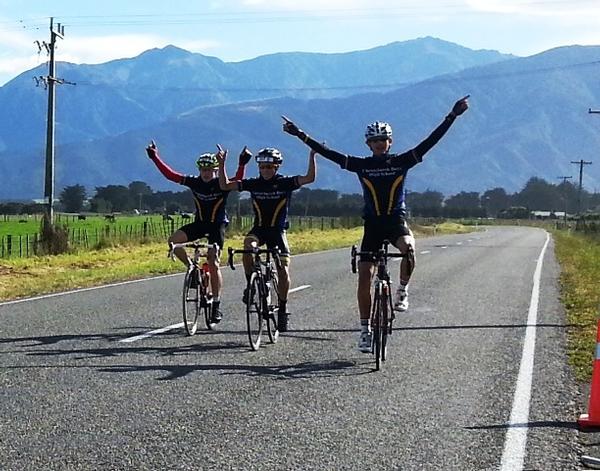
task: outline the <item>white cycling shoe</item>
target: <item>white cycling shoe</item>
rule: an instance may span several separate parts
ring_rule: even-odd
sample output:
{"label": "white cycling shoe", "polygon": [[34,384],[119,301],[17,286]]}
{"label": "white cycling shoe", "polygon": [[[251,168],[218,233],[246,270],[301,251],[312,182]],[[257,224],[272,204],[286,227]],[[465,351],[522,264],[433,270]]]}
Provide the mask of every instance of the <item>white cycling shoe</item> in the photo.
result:
{"label": "white cycling shoe", "polygon": [[372,333],[370,332],[361,332],[358,345],[358,349],[363,353],[370,353],[371,351],[372,337]]}
{"label": "white cycling shoe", "polygon": [[405,312],[408,308],[409,304],[408,299],[408,295],[406,290],[398,289],[396,292],[395,300],[393,310],[400,312]]}

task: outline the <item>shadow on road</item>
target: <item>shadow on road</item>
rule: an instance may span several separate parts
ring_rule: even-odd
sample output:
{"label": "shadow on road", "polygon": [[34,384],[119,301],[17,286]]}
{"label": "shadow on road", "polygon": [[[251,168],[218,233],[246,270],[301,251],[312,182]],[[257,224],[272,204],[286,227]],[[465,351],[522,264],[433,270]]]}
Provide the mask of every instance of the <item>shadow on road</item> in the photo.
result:
{"label": "shadow on road", "polygon": [[496,324],[491,324],[489,325],[457,325],[435,326],[418,326],[398,327],[394,327],[393,330],[404,331],[431,330],[455,330],[478,329],[512,329],[532,327],[541,328],[552,328],[563,329],[579,327],[571,324]]}
{"label": "shadow on road", "polygon": [[358,374],[360,372],[348,370],[355,367],[356,363],[351,361],[333,360],[322,362],[303,362],[292,365],[272,366],[246,365],[227,365],[209,364],[201,365],[197,364],[183,365],[123,365],[100,368],[100,372],[115,373],[158,371],[164,372],[167,374],[157,380],[172,380],[181,378],[195,372],[215,371],[225,375],[243,375],[253,377],[274,377],[280,379],[300,379],[322,377],[344,376]]}
{"label": "shadow on road", "polygon": [[535,421],[535,422],[508,424],[503,424],[480,426],[463,427],[468,430],[504,430],[516,428],[550,428],[573,429],[578,429],[578,424],[574,421]]}

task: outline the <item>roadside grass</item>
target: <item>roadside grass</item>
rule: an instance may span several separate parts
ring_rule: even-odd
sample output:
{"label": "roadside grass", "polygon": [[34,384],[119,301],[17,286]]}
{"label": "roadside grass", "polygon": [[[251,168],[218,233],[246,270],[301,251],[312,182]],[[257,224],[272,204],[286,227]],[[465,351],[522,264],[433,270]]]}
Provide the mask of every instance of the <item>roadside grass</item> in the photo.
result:
{"label": "roadside grass", "polygon": [[[142,278],[150,276],[182,272],[183,268],[179,261],[168,260],[166,242],[145,244],[117,245],[97,250],[82,250],[72,253],[53,256],[22,258],[0,260],[0,300],[4,301],[61,291],[89,287],[111,282]],[[292,250],[294,254],[349,246],[361,239],[362,227],[352,229],[310,230],[287,234]],[[241,248],[243,236],[239,235],[227,238],[226,245]],[[223,265],[227,260],[222,260]]]}
{"label": "roadside grass", "polygon": [[[110,244],[98,250],[81,250],[71,253],[53,256],[22,258],[15,258],[0,260],[0,301],[12,300],[26,297],[99,285],[119,281],[144,278],[150,276],[183,272],[181,263],[167,259],[166,242],[148,242],[144,244]],[[288,239],[293,253],[295,254],[347,247],[359,243],[362,236],[362,226],[351,229],[306,230],[288,233]],[[436,226],[435,233],[468,232],[473,229],[453,223],[444,223]],[[434,234],[434,229],[426,226],[413,226],[414,234],[422,237]],[[226,246],[242,248],[243,235],[234,235],[227,238]],[[227,263],[223,258],[221,264]]]}
{"label": "roadside grass", "polygon": [[596,348],[597,321],[600,316],[600,238],[562,231],[553,231],[555,243],[555,252],[561,267],[560,283],[561,287],[561,299],[566,309],[568,329],[568,351],[569,363],[574,370],[577,379],[581,381],[590,381]]}

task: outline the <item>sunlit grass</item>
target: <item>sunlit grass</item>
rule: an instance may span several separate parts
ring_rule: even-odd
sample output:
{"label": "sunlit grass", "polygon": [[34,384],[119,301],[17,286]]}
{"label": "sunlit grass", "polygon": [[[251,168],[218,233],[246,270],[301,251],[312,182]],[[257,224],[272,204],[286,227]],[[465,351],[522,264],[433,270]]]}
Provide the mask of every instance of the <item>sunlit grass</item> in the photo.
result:
{"label": "sunlit grass", "polygon": [[[149,276],[181,272],[183,268],[179,262],[168,259],[166,242],[124,245],[110,245],[98,250],[83,250],[73,253],[44,257],[16,258],[0,260],[0,300],[8,300],[48,293],[93,286],[124,280],[144,278]],[[346,247],[359,243],[362,237],[362,226],[351,229],[307,230],[288,233],[288,240],[293,254],[297,254]],[[469,232],[472,228],[450,223],[439,224],[435,229],[424,226],[413,227],[416,236],[426,236],[434,233]],[[242,248],[243,235],[228,237],[226,247]],[[227,262],[223,259],[222,264]]]}
{"label": "sunlit grass", "polygon": [[554,231],[555,251],[561,267],[560,283],[561,287],[561,298],[567,313],[567,322],[570,326],[568,333],[568,345],[569,363],[573,367],[578,379],[586,381],[590,379],[594,360],[596,345],[597,322],[600,315],[600,239],[578,234],[570,234],[564,231]]}

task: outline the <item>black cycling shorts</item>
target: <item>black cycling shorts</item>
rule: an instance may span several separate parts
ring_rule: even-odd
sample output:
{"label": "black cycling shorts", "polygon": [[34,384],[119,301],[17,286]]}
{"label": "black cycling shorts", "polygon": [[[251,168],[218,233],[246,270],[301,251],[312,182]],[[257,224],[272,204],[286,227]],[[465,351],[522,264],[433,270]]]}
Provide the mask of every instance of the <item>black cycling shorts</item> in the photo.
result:
{"label": "black cycling shorts", "polygon": [[[387,219],[382,219],[365,220],[364,225],[364,232],[360,250],[362,252],[376,252],[382,247],[384,240],[388,240],[394,246],[400,237],[412,235],[409,227],[405,219],[401,218]],[[359,260],[364,261],[373,262],[375,257],[361,256]]]}
{"label": "black cycling shorts", "polygon": [[188,241],[193,241],[205,237],[207,237],[209,244],[217,244],[220,249],[222,249],[224,244],[224,239],[226,223],[220,223],[195,222],[182,226],[179,230],[183,231],[186,234]]}
{"label": "black cycling shorts", "polygon": [[269,227],[267,228],[255,226],[248,232],[247,236],[254,236],[258,241],[259,246],[264,245],[269,249],[278,247],[282,256],[290,256],[290,251],[286,235],[286,231],[275,227],[273,228]]}

